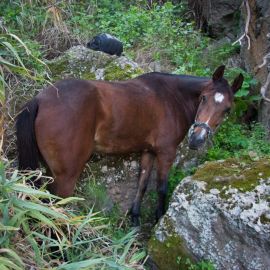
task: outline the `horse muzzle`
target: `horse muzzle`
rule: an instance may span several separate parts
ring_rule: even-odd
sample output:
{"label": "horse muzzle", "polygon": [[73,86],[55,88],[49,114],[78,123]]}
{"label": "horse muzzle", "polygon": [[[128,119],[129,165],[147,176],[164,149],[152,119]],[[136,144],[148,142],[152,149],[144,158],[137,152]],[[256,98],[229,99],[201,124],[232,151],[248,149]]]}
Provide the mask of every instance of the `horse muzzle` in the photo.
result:
{"label": "horse muzzle", "polygon": [[196,150],[202,147],[206,141],[212,134],[213,132],[211,128],[208,124],[201,122],[195,122],[190,128],[188,134],[188,144],[190,149],[195,150]]}

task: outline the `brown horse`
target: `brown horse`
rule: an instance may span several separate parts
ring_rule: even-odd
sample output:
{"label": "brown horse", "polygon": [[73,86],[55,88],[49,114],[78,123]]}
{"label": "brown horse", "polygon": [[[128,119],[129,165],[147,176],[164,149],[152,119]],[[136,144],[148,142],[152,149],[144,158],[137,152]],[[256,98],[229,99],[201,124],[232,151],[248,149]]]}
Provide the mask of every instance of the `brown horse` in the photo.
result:
{"label": "brown horse", "polygon": [[141,201],[147,186],[147,182],[151,171],[154,159],[156,159],[158,175],[157,179],[158,205],[156,215],[158,219],[164,212],[164,206],[167,189],[168,172],[175,158],[177,145],[182,141],[189,129],[189,146],[193,149],[200,147],[221,122],[225,114],[231,108],[234,93],[241,87],[243,80],[242,73],[235,79],[231,87],[223,77],[225,66],[219,66],[211,78],[157,73],[149,73],[130,80],[119,82],[91,81],[72,79],[63,80],[45,89],[25,105],[16,122],[19,169],[38,169],[39,160],[43,160],[54,178],[54,182],[50,184],[49,188],[52,193],[65,197],[72,195],[75,184],[88,160],[93,152],[114,153],[142,152],[141,169],[137,193],[131,210],[131,214],[134,224],[138,224]]}

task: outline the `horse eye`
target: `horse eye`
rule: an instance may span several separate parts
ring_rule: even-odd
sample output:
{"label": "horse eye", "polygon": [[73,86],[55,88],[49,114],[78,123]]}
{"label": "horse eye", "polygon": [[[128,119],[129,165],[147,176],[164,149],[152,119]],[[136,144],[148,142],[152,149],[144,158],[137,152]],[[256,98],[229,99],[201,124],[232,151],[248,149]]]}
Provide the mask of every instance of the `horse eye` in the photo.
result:
{"label": "horse eye", "polygon": [[231,109],[232,108],[227,108],[224,112],[226,113],[224,114],[229,114]]}
{"label": "horse eye", "polygon": [[207,100],[207,97],[203,95],[201,99],[203,103],[204,102]]}

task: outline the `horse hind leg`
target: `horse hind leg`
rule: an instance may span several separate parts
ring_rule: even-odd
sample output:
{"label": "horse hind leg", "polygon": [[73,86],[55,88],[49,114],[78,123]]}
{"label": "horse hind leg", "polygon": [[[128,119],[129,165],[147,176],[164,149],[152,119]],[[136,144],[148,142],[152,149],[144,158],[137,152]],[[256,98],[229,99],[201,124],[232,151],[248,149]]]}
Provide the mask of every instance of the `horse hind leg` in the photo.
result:
{"label": "horse hind leg", "polygon": [[149,152],[145,152],[142,156],[141,161],[141,169],[139,179],[139,183],[135,199],[134,200],[130,211],[131,217],[131,222],[133,226],[139,226],[140,207],[141,205],[142,199],[146,190],[150,174],[152,170],[153,163],[155,156]]}
{"label": "horse hind leg", "polygon": [[81,141],[72,144],[64,141],[65,140],[60,141],[56,139],[53,144],[46,148],[42,147],[41,149],[43,149],[42,154],[52,174],[54,181],[47,186],[50,192],[61,197],[67,197],[73,194],[76,182],[82,172],[85,165],[87,161],[91,155],[93,148],[93,140]]}

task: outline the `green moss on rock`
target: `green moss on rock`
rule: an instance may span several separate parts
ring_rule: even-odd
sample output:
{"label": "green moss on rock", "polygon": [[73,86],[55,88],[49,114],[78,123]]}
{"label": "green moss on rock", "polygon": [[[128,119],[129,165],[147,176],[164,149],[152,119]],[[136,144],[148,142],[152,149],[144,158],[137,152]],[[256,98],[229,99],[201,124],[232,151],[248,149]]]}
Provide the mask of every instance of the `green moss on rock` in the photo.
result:
{"label": "green moss on rock", "polygon": [[95,74],[91,72],[83,72],[80,74],[80,78],[86,80],[95,80],[96,78]]}
{"label": "green moss on rock", "polygon": [[262,216],[261,214],[260,220],[262,224],[270,224],[270,217],[265,214],[263,214]]}
{"label": "green moss on rock", "polygon": [[175,233],[174,227],[168,217],[164,215],[163,222],[164,226],[168,236],[165,241],[161,242],[154,236],[152,236],[148,243],[148,252],[151,258],[159,268],[161,270],[173,269],[178,270],[182,270],[189,269],[188,266],[191,265],[187,262],[194,261],[194,258],[192,258],[180,236]]}
{"label": "green moss on rock", "polygon": [[175,234],[170,236],[163,242],[161,242],[154,237],[151,238],[148,244],[148,250],[152,260],[156,263],[160,270],[174,269],[175,270],[183,270],[188,269],[187,258],[189,258],[189,255],[186,250],[183,246],[183,242],[180,237]]}
{"label": "green moss on rock", "polygon": [[194,179],[203,181],[207,183],[206,192],[214,188],[221,191],[224,186],[230,186],[244,192],[253,190],[259,183],[260,179],[267,179],[270,175],[270,158],[263,158],[257,161],[253,161],[247,158],[245,159],[239,159],[233,158],[223,161],[219,161],[206,163],[203,167],[199,168],[194,175]]}
{"label": "green moss on rock", "polygon": [[124,80],[132,78],[143,73],[143,71],[139,68],[138,68],[134,70],[131,65],[128,65],[128,64],[123,68],[122,68],[114,63],[110,63],[107,67],[105,67],[104,75],[104,79],[107,80],[111,81],[120,80]]}
{"label": "green moss on rock", "polygon": [[47,64],[51,72],[52,78],[55,80],[62,79],[63,73],[65,73],[69,65],[68,58],[66,57],[60,57],[57,62],[53,61],[48,61]]}

